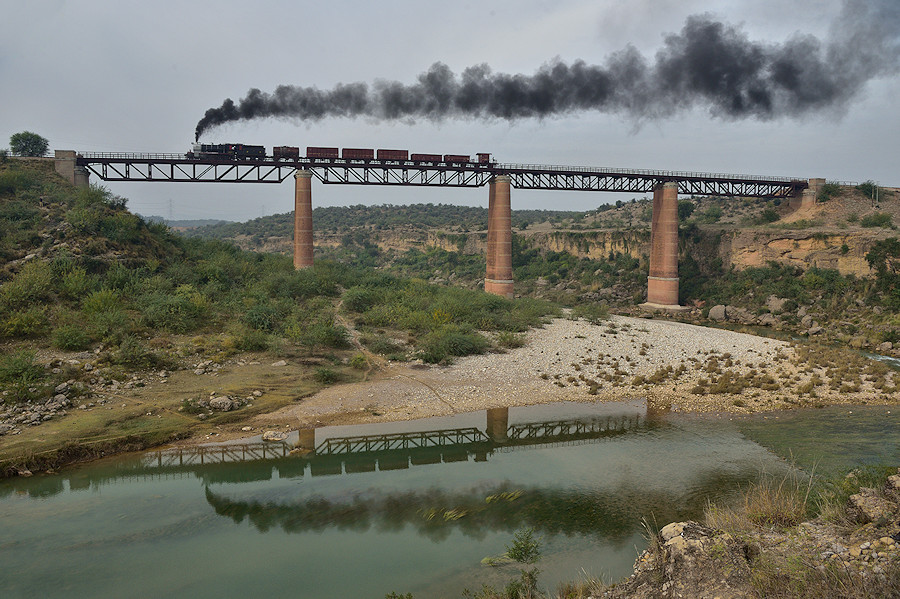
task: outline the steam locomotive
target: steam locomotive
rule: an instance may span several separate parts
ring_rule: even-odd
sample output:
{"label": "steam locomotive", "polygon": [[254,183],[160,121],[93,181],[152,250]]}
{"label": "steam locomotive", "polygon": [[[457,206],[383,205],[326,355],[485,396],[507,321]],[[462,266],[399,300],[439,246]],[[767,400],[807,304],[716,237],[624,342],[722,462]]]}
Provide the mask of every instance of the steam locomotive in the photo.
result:
{"label": "steam locomotive", "polygon": [[[306,159],[342,159],[352,161],[395,161],[412,162],[418,164],[427,163],[438,164],[492,164],[490,153],[477,153],[474,160],[468,155],[410,153],[406,150],[356,148],[318,147],[306,147]],[[264,146],[241,144],[203,144],[195,143],[186,155],[186,159],[223,159],[266,160],[268,157]],[[299,147],[285,146],[274,146],[271,158],[275,161],[297,161],[301,159]]]}

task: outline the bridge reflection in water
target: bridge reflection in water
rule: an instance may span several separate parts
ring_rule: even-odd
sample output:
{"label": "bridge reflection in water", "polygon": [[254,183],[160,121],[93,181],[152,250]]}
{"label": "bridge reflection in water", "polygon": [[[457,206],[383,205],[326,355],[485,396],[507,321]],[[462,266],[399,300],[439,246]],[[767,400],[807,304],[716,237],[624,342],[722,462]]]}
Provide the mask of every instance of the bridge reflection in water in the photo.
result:
{"label": "bridge reflection in water", "polygon": [[[136,470],[147,473],[192,470],[198,467],[257,461],[261,467],[255,480],[271,479],[271,466],[276,467],[281,478],[302,476],[308,471],[312,476],[333,475],[405,469],[412,466],[467,461],[483,462],[496,452],[509,452],[537,447],[581,444],[601,441],[606,438],[643,429],[651,425],[646,414],[632,413],[550,421],[509,424],[509,408],[487,409],[485,428],[466,427],[420,431],[346,436],[326,436],[317,442],[317,429],[301,429],[290,442],[265,442],[231,443],[159,450],[145,453]],[[213,469],[204,469],[203,479],[218,482],[226,482],[227,477],[216,476]],[[241,481],[247,481],[246,469],[242,469]]]}

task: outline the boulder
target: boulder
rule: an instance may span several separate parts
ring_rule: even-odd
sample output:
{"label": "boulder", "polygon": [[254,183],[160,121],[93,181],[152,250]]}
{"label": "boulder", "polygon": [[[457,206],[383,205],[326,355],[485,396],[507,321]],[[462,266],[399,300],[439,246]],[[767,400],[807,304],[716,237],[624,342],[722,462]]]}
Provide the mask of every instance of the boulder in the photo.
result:
{"label": "boulder", "polygon": [[287,366],[287,362],[285,360],[281,360],[271,364],[271,366],[276,367],[282,367]]}
{"label": "boulder", "polygon": [[279,431],[268,430],[263,433],[262,438],[263,441],[273,442],[277,442],[284,441],[288,435]]}
{"label": "boulder", "polygon": [[777,313],[782,311],[785,303],[787,302],[787,299],[778,297],[774,295],[769,295],[766,301],[766,305],[769,310],[774,313]]}
{"label": "boulder", "polygon": [[716,305],[710,309],[708,316],[710,320],[719,321],[724,321],[727,316],[726,307],[723,305]]}
{"label": "boulder", "polygon": [[880,352],[888,352],[892,350],[893,349],[893,345],[891,342],[887,341],[882,343],[877,346],[877,350]]}
{"label": "boulder", "polygon": [[209,408],[214,410],[221,411],[230,411],[236,407],[234,402],[230,398],[226,397],[216,397],[209,400]]}
{"label": "boulder", "polygon": [[849,499],[848,513],[860,523],[877,522],[888,520],[893,516],[895,505],[890,501],[878,495],[875,489],[863,487],[858,494],[851,495]]}
{"label": "boulder", "polygon": [[759,317],[759,324],[763,326],[772,327],[776,326],[780,322],[774,315],[770,313],[766,313]]}

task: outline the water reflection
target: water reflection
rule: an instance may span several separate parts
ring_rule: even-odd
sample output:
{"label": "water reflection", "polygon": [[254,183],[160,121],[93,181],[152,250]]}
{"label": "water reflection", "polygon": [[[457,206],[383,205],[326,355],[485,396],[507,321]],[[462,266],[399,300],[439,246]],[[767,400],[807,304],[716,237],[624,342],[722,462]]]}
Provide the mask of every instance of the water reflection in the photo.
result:
{"label": "water reflection", "polygon": [[504,484],[456,492],[433,488],[417,491],[382,493],[375,491],[356,493],[349,497],[330,498],[319,495],[297,502],[264,501],[232,499],[207,487],[205,491],[206,499],[216,514],[230,518],[237,524],[247,519],[258,531],[265,532],[277,527],[288,533],[319,532],[331,527],[343,530],[366,531],[373,527],[380,531],[399,531],[409,524],[421,535],[436,541],[446,539],[456,529],[469,538],[482,539],[490,532],[511,531],[523,527],[530,527],[543,534],[590,535],[617,541],[629,539],[640,526],[642,517],[652,513],[660,523],[696,517],[704,498],[720,495],[723,489],[734,489],[755,479],[759,473],[756,468],[749,467],[737,472],[710,471],[686,493],[647,490],[642,484],[625,485],[606,490],[593,492],[580,489],[549,489],[537,487],[521,487]]}
{"label": "water reflection", "polygon": [[[0,496],[14,492],[18,488],[35,497],[53,495],[68,490],[86,490],[122,479],[187,474],[197,477],[206,484],[250,482],[272,480],[274,471],[282,479],[308,476],[312,477],[372,472],[384,472],[407,469],[413,466],[472,461],[484,462],[497,452],[538,447],[582,444],[666,425],[662,421],[634,411],[599,416],[509,424],[509,408],[495,408],[481,413],[485,424],[481,428],[470,426],[429,430],[352,435],[336,435],[333,427],[321,429],[300,429],[284,442],[251,441],[215,444],[151,451],[137,457],[119,460],[113,468],[94,468],[76,471],[68,475],[30,480],[18,479],[11,485],[0,489]],[[396,428],[406,423],[388,425]]]}
{"label": "water reflection", "polygon": [[[257,440],[159,451],[101,461],[55,474],[0,482],[0,560],[13,575],[0,581],[6,596],[128,596],[137,587],[147,596],[235,596],[282,592],[302,580],[305,597],[382,596],[398,589],[424,599],[459,595],[462,588],[505,583],[502,572],[480,567],[481,558],[502,552],[517,528],[534,527],[544,542],[543,583],[552,589],[557,581],[577,579],[582,567],[589,573],[625,576],[642,544],[642,519],[663,523],[699,517],[708,499],[718,500],[755,480],[761,471],[786,469],[786,462],[750,439],[727,420],[651,414],[642,402],[614,404],[561,404],[492,410],[425,421],[301,430],[279,444]],[[860,421],[836,418],[834,427],[820,426],[811,438],[825,450],[852,429],[880,444],[892,422],[879,413]],[[788,440],[804,436],[800,418],[777,426],[762,420],[753,423]]]}

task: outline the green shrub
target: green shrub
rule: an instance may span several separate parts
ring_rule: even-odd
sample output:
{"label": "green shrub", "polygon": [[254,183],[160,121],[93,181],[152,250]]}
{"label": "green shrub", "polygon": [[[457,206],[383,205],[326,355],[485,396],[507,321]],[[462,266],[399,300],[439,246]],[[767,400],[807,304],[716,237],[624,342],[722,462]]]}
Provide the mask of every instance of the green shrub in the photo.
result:
{"label": "green shrub", "polygon": [[512,349],[524,346],[526,343],[526,339],[524,335],[519,334],[509,331],[499,331],[496,335],[495,342],[499,347]]}
{"label": "green shrub", "polygon": [[0,383],[24,382],[28,384],[33,384],[41,381],[45,376],[45,369],[35,362],[36,356],[35,351],[23,350],[14,353],[3,355],[0,359]]}
{"label": "green shrub", "polygon": [[360,286],[356,286],[345,291],[342,297],[344,308],[352,312],[363,313],[370,309],[379,300],[379,295],[375,290]]}
{"label": "green shrub", "polygon": [[87,325],[91,335],[106,342],[113,343],[120,343],[125,336],[133,332],[133,324],[131,318],[124,311],[116,309],[102,312],[98,312],[87,315]]}
{"label": "green shrub", "polygon": [[856,189],[862,193],[866,197],[870,199],[875,199],[877,187],[873,181],[869,180],[856,186],[855,190]]}
{"label": "green shrub", "polygon": [[584,303],[576,305],[572,310],[572,315],[577,318],[581,318],[595,325],[607,320],[609,316],[608,307],[605,303],[592,303]]}
{"label": "green shrub", "polygon": [[258,329],[244,327],[240,327],[232,332],[235,348],[241,351],[262,351],[268,348],[270,340],[269,335],[263,331]]}
{"label": "green shrub", "polygon": [[892,215],[888,213],[875,213],[864,216],[860,221],[860,226],[868,228],[880,227],[885,228],[895,228],[892,222]]}
{"label": "green shrub", "polygon": [[208,305],[203,296],[191,289],[186,290],[181,288],[173,295],[158,293],[154,293],[143,296],[139,299],[142,323],[149,327],[162,329],[177,333],[184,333],[198,328],[207,312]]}
{"label": "green shrub", "polygon": [[57,327],[52,333],[54,346],[62,350],[77,351],[83,350],[88,348],[92,341],[90,336],[81,325],[68,324]]}
{"label": "green shrub", "polygon": [[765,224],[774,222],[779,220],[779,216],[776,210],[772,208],[766,208],[761,212],[759,219],[761,223]]}
{"label": "green shrub", "polygon": [[718,222],[720,220],[724,213],[721,207],[717,205],[713,205],[698,214],[698,220],[703,223],[710,224]]}
{"label": "green shrub", "polygon": [[52,272],[50,266],[47,262],[35,259],[26,263],[13,279],[0,286],[0,305],[11,307],[21,307],[47,301],[51,298],[52,286]]}
{"label": "green shrub", "polygon": [[438,363],[447,361],[453,357],[464,356],[472,354],[483,353],[489,344],[488,340],[480,334],[464,330],[455,325],[448,325],[425,335],[418,346],[422,361],[429,363]]}
{"label": "green shrub", "polygon": [[249,326],[260,331],[272,332],[279,328],[280,323],[283,318],[279,310],[273,305],[266,303],[259,303],[252,306],[246,311],[242,317],[242,321]]}
{"label": "green shrub", "polygon": [[122,307],[122,301],[119,293],[112,289],[102,289],[93,292],[83,299],[81,305],[83,311],[89,315],[110,312],[120,311]]}
{"label": "green shrub", "polygon": [[841,189],[840,185],[833,183],[826,183],[820,188],[817,200],[820,202],[826,202],[836,196],[840,193]]}
{"label": "green shrub", "polygon": [[339,380],[339,374],[331,368],[325,367],[318,367],[313,374],[313,379],[322,384],[333,384]]}
{"label": "green shrub", "polygon": [[148,368],[169,367],[173,365],[172,361],[148,348],[141,340],[134,336],[128,335],[122,341],[118,347],[110,353],[110,361],[114,364],[139,368]]}
{"label": "green shrub", "polygon": [[17,338],[34,338],[43,336],[50,329],[45,307],[35,306],[18,310],[4,311],[0,317],[0,337]]}
{"label": "green shrub", "polygon": [[59,287],[60,293],[64,298],[72,300],[79,300],[87,296],[91,291],[94,286],[94,281],[83,268],[75,267],[63,274],[59,280]]}

